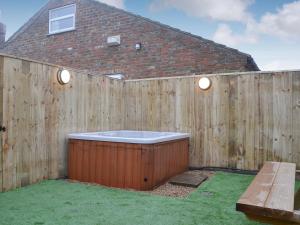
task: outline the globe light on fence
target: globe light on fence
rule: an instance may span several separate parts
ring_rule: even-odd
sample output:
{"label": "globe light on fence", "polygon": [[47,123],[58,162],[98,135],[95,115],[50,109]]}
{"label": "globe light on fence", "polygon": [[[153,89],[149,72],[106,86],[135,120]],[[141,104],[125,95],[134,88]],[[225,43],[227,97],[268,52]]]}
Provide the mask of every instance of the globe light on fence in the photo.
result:
{"label": "globe light on fence", "polygon": [[199,86],[201,90],[208,90],[211,86],[212,83],[210,79],[206,77],[201,77],[203,78],[200,78],[199,82]]}
{"label": "globe light on fence", "polygon": [[70,82],[71,76],[69,71],[65,69],[61,69],[63,70],[59,70],[57,76],[58,82],[62,85],[64,85]]}

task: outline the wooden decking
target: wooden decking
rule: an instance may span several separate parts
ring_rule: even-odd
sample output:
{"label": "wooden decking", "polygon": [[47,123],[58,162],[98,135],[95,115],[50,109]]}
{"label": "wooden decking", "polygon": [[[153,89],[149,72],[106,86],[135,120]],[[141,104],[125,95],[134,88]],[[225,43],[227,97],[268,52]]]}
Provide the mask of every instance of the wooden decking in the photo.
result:
{"label": "wooden decking", "polygon": [[236,205],[237,210],[243,212],[249,216],[257,219],[268,220],[273,219],[275,223],[276,220],[292,222],[300,222],[298,214],[294,209],[294,192],[295,180],[296,164],[291,163],[267,162],[260,171],[246,191],[239,200]]}

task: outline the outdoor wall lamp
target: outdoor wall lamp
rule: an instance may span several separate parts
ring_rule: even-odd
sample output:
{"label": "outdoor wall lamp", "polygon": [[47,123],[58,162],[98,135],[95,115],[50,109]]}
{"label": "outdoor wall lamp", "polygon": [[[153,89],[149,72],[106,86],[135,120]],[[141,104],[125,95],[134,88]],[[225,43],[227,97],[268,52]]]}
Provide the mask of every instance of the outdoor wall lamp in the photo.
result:
{"label": "outdoor wall lamp", "polygon": [[199,84],[200,89],[204,90],[208,90],[211,86],[212,84],[211,80],[207,77],[202,77],[201,79],[200,77]]}
{"label": "outdoor wall lamp", "polygon": [[64,85],[68,83],[69,83],[69,82],[71,78],[70,72],[69,71],[65,69],[60,69],[62,70],[59,70],[57,74],[57,78],[58,82],[62,85]]}
{"label": "outdoor wall lamp", "polygon": [[137,50],[141,50],[142,48],[142,44],[140,43],[136,43],[135,48]]}

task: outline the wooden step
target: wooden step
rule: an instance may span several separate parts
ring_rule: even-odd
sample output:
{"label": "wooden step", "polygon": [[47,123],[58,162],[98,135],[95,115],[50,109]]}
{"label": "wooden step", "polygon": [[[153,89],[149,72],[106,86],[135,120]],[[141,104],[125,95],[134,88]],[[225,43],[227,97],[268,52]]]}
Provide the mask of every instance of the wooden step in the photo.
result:
{"label": "wooden step", "polygon": [[207,180],[208,176],[200,172],[196,171],[187,171],[174,177],[169,180],[169,183],[176,185],[190,187],[196,188],[202,183],[206,180]]}
{"label": "wooden step", "polygon": [[274,218],[280,219],[287,220],[294,218],[294,191],[295,179],[296,165],[292,163],[271,162],[267,162],[260,171],[254,179],[246,191],[239,200],[236,205],[237,210],[251,215]]}

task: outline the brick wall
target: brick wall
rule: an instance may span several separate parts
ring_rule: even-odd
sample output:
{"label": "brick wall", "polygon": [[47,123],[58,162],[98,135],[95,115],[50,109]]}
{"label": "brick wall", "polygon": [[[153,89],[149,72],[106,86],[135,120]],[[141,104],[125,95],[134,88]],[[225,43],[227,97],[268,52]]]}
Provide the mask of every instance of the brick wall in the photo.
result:
{"label": "brick wall", "polygon": [[[129,79],[163,76],[170,76],[239,71],[249,71],[258,69],[251,56],[204,39],[197,37],[149,20],[91,0],[52,0],[39,13],[12,38],[7,42],[1,51],[5,53],[84,70],[99,74],[107,74],[122,73]],[[75,2],[77,6],[76,25],[76,30],[54,35],[48,35],[48,10]],[[106,44],[107,36],[121,35],[121,45],[110,47]],[[136,43],[142,43],[142,50],[138,51],[134,48]]]}

